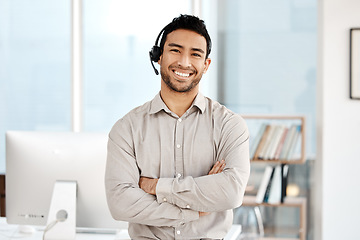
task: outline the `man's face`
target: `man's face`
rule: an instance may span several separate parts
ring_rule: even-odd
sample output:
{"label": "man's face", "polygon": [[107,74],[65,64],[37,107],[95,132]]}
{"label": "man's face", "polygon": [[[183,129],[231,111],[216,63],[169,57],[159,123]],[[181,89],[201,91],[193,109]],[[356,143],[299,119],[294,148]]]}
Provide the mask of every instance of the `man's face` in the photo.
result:
{"label": "man's face", "polygon": [[210,58],[206,59],[206,49],[207,44],[205,38],[199,34],[193,31],[182,29],[178,29],[168,34],[164,46],[163,52],[158,63],[160,64],[161,75],[162,79],[171,90],[178,92],[189,92],[198,88],[198,84],[201,80],[202,76],[207,70],[211,61]]}

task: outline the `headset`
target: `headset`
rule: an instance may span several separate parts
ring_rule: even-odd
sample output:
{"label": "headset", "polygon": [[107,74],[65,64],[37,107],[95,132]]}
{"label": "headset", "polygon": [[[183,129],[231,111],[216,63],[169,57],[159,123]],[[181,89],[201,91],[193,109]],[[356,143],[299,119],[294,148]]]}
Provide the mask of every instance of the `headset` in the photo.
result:
{"label": "headset", "polygon": [[159,73],[157,69],[155,67],[153,63],[154,62],[158,62],[162,53],[160,46],[158,46],[158,43],[161,36],[165,30],[166,27],[164,27],[159,34],[156,39],[155,44],[149,52],[150,60],[152,66],[154,70],[156,75],[160,74]]}

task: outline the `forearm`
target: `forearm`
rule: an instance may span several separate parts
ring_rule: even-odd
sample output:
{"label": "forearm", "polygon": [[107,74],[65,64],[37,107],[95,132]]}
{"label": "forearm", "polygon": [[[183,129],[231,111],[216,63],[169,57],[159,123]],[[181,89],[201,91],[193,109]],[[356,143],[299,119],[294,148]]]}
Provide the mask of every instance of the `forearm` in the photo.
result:
{"label": "forearm", "polygon": [[193,221],[199,218],[198,212],[187,209],[183,209],[168,203],[158,203],[155,198],[155,197],[146,193],[140,189],[135,187],[127,187],[123,190],[121,186],[119,186],[107,192],[109,208],[114,219],[118,220],[127,221],[133,223],[137,223],[154,226],[165,226],[176,227],[183,223]]}
{"label": "forearm", "polygon": [[[140,188],[146,192],[152,195],[156,195],[156,188],[158,180],[157,178],[140,177],[139,184]],[[209,172],[208,175],[211,175],[221,173],[224,169],[226,165],[225,160],[220,160],[222,161],[217,161]]]}
{"label": "forearm", "polygon": [[191,209],[196,211],[207,212],[211,212],[222,211],[235,208],[241,205],[247,181],[247,177],[248,173],[244,173],[243,177],[239,176],[241,173],[233,169],[225,169],[224,172],[214,175],[205,176],[196,178],[186,177],[183,179],[175,179],[165,178],[159,179],[156,190],[157,202],[162,203],[165,198],[167,202],[183,208]]}
{"label": "forearm", "polygon": [[134,157],[128,154],[130,152],[121,148],[110,139],[109,138],[108,147],[108,154],[105,177],[105,185],[108,203],[110,211],[114,219],[119,220],[155,226],[177,226],[180,224],[195,220],[199,218],[199,213],[188,209],[184,209],[168,203],[158,203],[155,197],[143,191],[139,186],[139,174]]}
{"label": "forearm", "polygon": [[[146,177],[140,177],[139,184],[140,188],[146,192],[152,195],[156,195],[156,187],[159,179],[155,179]],[[225,160],[220,160],[222,161],[217,161],[209,172],[208,175],[211,175],[221,173],[224,169],[226,165]],[[201,217],[210,214],[209,212],[203,212],[199,211],[199,216]],[[167,202],[166,197],[164,197],[162,201],[163,202]],[[187,205],[186,208],[189,209],[191,205]]]}

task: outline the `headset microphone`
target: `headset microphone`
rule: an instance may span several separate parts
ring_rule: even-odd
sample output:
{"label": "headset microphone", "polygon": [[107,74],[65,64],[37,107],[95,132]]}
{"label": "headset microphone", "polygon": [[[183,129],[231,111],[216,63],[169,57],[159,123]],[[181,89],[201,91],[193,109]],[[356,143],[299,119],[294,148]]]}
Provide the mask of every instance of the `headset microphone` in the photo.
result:
{"label": "headset microphone", "polygon": [[154,70],[156,75],[160,74],[159,73],[159,72],[155,67],[153,63],[154,62],[158,62],[160,59],[161,53],[162,55],[162,51],[161,49],[158,45],[158,44],[160,37],[164,31],[166,27],[164,27],[159,34],[155,42],[155,44],[149,53],[151,64]]}
{"label": "headset microphone", "polygon": [[155,67],[153,63],[153,57],[154,59],[152,52],[152,51],[149,52],[150,60],[151,64],[154,70],[156,75],[160,74],[159,73],[157,69]]}

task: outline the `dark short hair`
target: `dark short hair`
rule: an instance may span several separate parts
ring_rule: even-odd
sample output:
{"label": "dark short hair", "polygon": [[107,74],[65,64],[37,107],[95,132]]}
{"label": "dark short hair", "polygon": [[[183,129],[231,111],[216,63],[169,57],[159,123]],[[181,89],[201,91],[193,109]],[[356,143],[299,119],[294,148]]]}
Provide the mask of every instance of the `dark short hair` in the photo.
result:
{"label": "dark short hair", "polygon": [[210,36],[209,35],[204,21],[195,16],[189,15],[185,15],[181,14],[180,16],[173,19],[168,25],[164,27],[160,45],[161,52],[163,51],[164,45],[168,34],[176,30],[181,29],[185,29],[193,31],[199,34],[205,38],[206,40],[207,45],[206,58],[208,58],[209,54],[210,54],[212,45]]}

